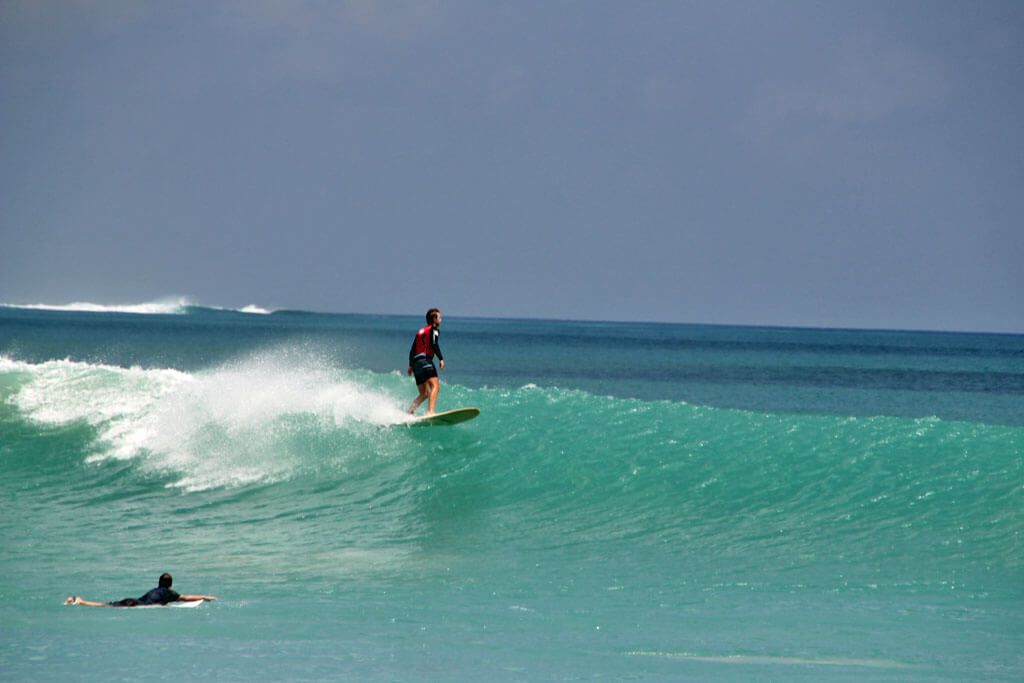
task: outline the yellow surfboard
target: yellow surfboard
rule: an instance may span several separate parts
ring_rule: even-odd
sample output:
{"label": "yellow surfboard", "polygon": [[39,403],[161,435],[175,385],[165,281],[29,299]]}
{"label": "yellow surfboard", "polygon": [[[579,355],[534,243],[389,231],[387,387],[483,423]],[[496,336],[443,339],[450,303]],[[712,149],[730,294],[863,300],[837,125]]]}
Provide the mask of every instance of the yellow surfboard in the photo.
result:
{"label": "yellow surfboard", "polygon": [[458,424],[474,418],[480,414],[480,409],[473,407],[466,407],[419,417],[409,424],[412,426],[442,426]]}

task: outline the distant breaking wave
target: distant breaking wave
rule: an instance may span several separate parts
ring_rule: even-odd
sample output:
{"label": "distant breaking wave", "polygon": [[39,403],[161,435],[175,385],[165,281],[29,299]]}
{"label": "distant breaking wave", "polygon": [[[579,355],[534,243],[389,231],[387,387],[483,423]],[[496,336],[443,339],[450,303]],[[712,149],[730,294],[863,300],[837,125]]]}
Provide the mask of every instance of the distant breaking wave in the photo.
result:
{"label": "distant breaking wave", "polygon": [[244,313],[263,314],[270,314],[272,311],[263,308],[255,305],[251,304],[237,310]]}
{"label": "distant breaking wave", "polygon": [[61,305],[49,304],[20,304],[0,303],[2,307],[22,309],[79,312],[116,313],[149,314],[186,314],[195,310],[220,310],[254,314],[269,314],[273,311],[252,304],[236,309],[200,305],[185,297],[173,297],[155,301],[132,304],[111,305],[88,302],[75,302]]}

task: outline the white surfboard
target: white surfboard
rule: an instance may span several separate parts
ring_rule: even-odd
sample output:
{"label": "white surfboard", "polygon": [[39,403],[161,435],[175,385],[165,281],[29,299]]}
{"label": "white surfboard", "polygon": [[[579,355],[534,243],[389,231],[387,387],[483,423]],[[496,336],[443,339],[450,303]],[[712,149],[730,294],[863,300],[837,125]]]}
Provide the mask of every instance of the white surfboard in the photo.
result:
{"label": "white surfboard", "polygon": [[200,599],[198,600],[181,600],[168,603],[168,606],[183,608],[197,607],[205,602],[205,600]]}
{"label": "white surfboard", "polygon": [[164,605],[157,604],[153,605],[137,605],[133,607],[133,609],[144,608],[172,607],[177,608],[193,608],[202,604],[205,600],[200,599],[198,600],[180,600],[167,603]]}
{"label": "white surfboard", "polygon": [[417,417],[410,423],[410,426],[445,426],[457,424],[470,420],[476,417],[480,414],[480,409],[473,407],[466,407],[428,415]]}

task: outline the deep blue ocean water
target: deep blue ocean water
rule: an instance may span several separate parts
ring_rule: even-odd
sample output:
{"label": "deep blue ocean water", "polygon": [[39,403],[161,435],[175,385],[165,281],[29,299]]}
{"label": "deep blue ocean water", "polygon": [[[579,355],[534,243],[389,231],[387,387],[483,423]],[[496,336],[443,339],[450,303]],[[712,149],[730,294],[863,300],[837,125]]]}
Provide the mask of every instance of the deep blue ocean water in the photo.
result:
{"label": "deep blue ocean water", "polygon": [[[461,318],[447,310],[440,340],[446,359],[438,410],[477,405],[480,418],[453,428],[410,429],[401,422],[416,389],[404,373],[409,344],[423,317],[242,312],[180,304],[118,309],[0,308],[0,677],[9,679],[450,680],[655,679],[734,680],[1024,680],[1024,336]],[[122,610],[63,606],[69,594],[102,601],[141,596],[164,570],[174,574],[176,590],[221,598],[195,609]]]}

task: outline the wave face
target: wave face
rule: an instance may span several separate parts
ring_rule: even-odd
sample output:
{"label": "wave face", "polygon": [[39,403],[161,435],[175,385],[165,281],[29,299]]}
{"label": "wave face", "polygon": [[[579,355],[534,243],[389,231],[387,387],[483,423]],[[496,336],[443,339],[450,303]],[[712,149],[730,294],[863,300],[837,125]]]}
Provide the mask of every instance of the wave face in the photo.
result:
{"label": "wave face", "polygon": [[[879,565],[917,563],[929,581],[955,583],[973,568],[1019,569],[1021,427],[938,420],[785,415],[593,396],[581,391],[528,386],[518,389],[445,388],[448,400],[480,406],[484,415],[459,459],[469,483],[460,492],[469,504],[487,490],[487,508],[500,511],[500,528],[488,533],[492,543],[569,549],[618,544],[678,548],[680,562],[714,556],[788,571],[803,564],[840,566],[845,556],[857,556],[863,584],[877,583]],[[433,472],[421,470],[422,458],[444,458],[443,451],[467,437],[461,433],[422,436],[403,427],[408,380],[397,376],[328,369],[308,359],[265,354],[206,371],[128,368],[63,360],[32,364],[0,358],[5,430],[69,441],[60,467],[68,474],[105,477],[107,461],[122,461],[127,474],[187,492],[282,484],[285,492],[314,478],[329,489],[345,486],[351,461],[364,461],[365,472],[402,470],[398,484],[411,491],[431,489]],[[405,514],[407,502],[395,499],[382,505],[382,513]]]}
{"label": "wave face", "polygon": [[[453,677],[472,677],[494,666],[532,678],[579,673],[656,677],[851,677],[876,667],[896,678],[971,677],[981,664],[995,677],[1017,677],[1024,573],[1024,427],[1005,417],[1018,407],[1016,338],[885,335],[889,351],[879,350],[878,333],[836,335],[826,344],[821,334],[748,330],[446,319],[440,409],[475,404],[482,416],[454,428],[408,429],[404,412],[415,391],[402,366],[415,319],[304,314],[243,317],[227,312],[127,323],[112,312],[85,323],[77,312],[8,311],[0,328],[1,594],[24,594],[37,607],[55,602],[53,583],[71,581],[85,597],[119,599],[164,570],[174,570],[183,591],[212,592],[228,599],[210,609],[210,665],[261,626],[247,673],[263,678],[295,672],[256,653],[266,647],[307,657],[312,678],[337,673],[335,643],[357,653],[343,670],[358,677],[400,677],[411,668],[436,666]],[[82,613],[66,609],[39,627],[29,611],[8,612],[12,644],[28,643],[42,628],[70,650],[128,656],[119,620],[98,641],[75,636]],[[658,393],[695,391],[674,377],[686,365],[708,404],[659,397]],[[63,663],[7,659],[13,673],[61,674]],[[799,380],[812,360],[841,380],[837,388]],[[966,396],[981,399],[959,419],[937,417]],[[677,359],[664,380],[652,372],[667,351]],[[819,411],[802,410],[805,392],[820,393]],[[732,380],[722,382],[714,367],[732,367]],[[949,378],[967,375],[974,381],[965,388]],[[375,657],[386,642],[392,658]],[[508,345],[524,351],[515,364]]]}

